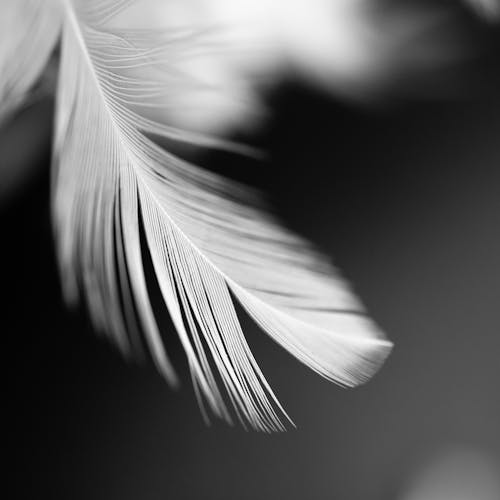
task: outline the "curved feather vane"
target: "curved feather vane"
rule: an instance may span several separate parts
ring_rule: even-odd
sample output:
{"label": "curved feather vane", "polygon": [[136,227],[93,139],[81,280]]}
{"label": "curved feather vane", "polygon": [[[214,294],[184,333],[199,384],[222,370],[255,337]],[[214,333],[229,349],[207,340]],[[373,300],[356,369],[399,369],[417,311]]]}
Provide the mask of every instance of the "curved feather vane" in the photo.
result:
{"label": "curved feather vane", "polygon": [[59,36],[60,19],[51,2],[36,0],[1,0],[0,33],[0,124],[17,108],[24,98],[26,94],[40,75],[44,68]]}
{"label": "curved feather vane", "polygon": [[192,35],[184,33],[167,34],[150,31],[106,31],[102,23],[131,2],[126,0],[75,2],[64,0],[62,51],[55,144],[54,179],[54,218],[65,293],[68,301],[76,301],[81,290],[97,327],[111,334],[124,353],[132,351],[141,331],[157,367],[172,384],[177,380],[164,346],[148,294],[143,258],[148,252],[161,292],[186,355],[197,395],[217,416],[232,420],[225,401],[229,398],[240,421],[264,432],[283,429],[283,410],[261,372],[245,340],[232,300],[237,299],[253,319],[276,341],[302,362],[328,379],[349,387],[369,379],[385,358],[392,347],[363,312],[363,308],[336,271],[303,240],[289,233],[261,209],[243,186],[189,164],[163,150],[147,137],[147,132],[180,140],[210,143],[212,138],[185,133],[152,121],[140,113],[141,107],[154,106],[166,92],[165,75],[175,75],[175,58],[183,44],[192,43]]}

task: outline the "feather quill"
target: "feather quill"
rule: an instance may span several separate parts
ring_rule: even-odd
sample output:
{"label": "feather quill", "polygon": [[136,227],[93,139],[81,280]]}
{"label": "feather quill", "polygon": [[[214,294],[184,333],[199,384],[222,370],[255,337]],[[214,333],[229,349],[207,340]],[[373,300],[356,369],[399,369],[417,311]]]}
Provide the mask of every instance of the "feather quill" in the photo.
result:
{"label": "feather quill", "polygon": [[[362,305],[336,270],[306,242],[283,228],[245,187],[177,158],[151,140],[149,134],[210,145],[224,144],[208,135],[186,132],[154,121],[140,110],[161,105],[171,88],[165,86],[165,75],[175,74],[175,56],[193,42],[190,34],[149,30],[110,30],[105,23],[132,4],[133,0],[55,0],[40,4],[60,7],[62,30],[53,169],[53,218],[65,297],[71,304],[83,296],[96,328],[109,334],[125,355],[133,351],[142,337],[158,369],[173,386],[178,380],[165,348],[148,293],[144,264],[145,251],[150,256],[159,287],[184,350],[201,407],[207,406],[213,414],[230,422],[236,416],[244,424],[261,431],[283,430],[289,419],[258,366],[247,344],[233,303],[237,300],[270,337],[302,362],[329,380],[344,386],[353,386],[370,378],[388,354],[392,346],[365,313]],[[53,41],[59,32],[57,26],[47,40]]]}

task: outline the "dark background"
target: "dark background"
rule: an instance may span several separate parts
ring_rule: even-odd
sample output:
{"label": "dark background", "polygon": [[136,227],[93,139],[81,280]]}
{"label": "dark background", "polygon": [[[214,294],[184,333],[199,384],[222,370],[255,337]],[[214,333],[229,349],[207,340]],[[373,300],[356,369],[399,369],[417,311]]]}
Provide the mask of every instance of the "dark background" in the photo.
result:
{"label": "dark background", "polygon": [[[49,143],[44,138],[36,151],[37,172],[0,207],[3,310],[1,326],[8,421],[6,432],[12,447],[13,479],[16,498],[87,499],[289,499],[390,500],[400,498],[416,470],[449,449],[471,449],[500,462],[500,83],[495,50],[467,68],[476,77],[460,85],[460,95],[448,100],[403,99],[389,107],[348,105],[288,84],[270,100],[276,114],[264,134],[253,139],[271,152],[271,162],[258,164],[216,155],[205,160],[223,170],[233,168],[232,175],[264,187],[279,214],[292,227],[312,240],[335,261],[354,285],[372,315],[396,345],[384,368],[369,384],[354,390],[343,390],[314,375],[273,343],[248,320],[244,319],[246,334],[263,371],[299,428],[280,435],[263,435],[216,422],[208,429],[202,421],[188,378],[184,376],[182,391],[172,393],[150,365],[126,363],[112,346],[92,333],[84,311],[70,312],[62,303],[52,241],[49,212]],[[37,123],[48,139],[52,107],[46,101],[24,112],[17,124]],[[30,144],[13,132],[7,144],[21,155]],[[183,358],[175,355],[176,364],[185,375]]]}

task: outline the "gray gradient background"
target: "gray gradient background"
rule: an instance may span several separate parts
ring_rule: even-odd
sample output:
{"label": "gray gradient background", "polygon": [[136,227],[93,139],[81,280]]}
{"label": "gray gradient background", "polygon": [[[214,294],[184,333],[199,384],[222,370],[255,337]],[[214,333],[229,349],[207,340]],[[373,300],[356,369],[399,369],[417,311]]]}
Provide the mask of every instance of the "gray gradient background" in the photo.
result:
{"label": "gray gradient background", "polygon": [[[51,239],[48,202],[48,144],[38,162],[43,168],[0,210],[3,306],[4,376],[14,472],[16,498],[117,500],[202,499],[290,499],[397,500],[415,469],[449,447],[473,448],[500,461],[500,100],[494,83],[470,98],[441,102],[402,103],[391,110],[362,110],[313,95],[303,89],[286,89],[273,104],[279,113],[260,140],[272,153],[272,164],[250,165],[241,160],[236,176],[263,186],[284,219],[330,254],[361,295],[373,317],[395,343],[395,350],[383,369],[369,384],[349,392],[320,379],[276,346],[248,320],[244,319],[247,336],[262,367],[299,429],[269,437],[216,423],[207,429],[200,416],[172,330],[166,327],[184,383],[181,392],[171,392],[150,365],[126,364],[106,341],[95,338],[83,313],[68,312],[61,301]],[[20,121],[34,114],[47,132],[50,128],[50,105],[44,104],[27,111]],[[229,159],[211,158],[223,171]]]}

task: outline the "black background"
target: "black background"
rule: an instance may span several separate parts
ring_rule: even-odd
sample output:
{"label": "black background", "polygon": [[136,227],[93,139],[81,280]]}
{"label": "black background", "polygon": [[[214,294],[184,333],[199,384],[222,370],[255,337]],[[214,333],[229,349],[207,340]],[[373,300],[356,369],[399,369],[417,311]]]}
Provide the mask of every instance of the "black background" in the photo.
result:
{"label": "black background", "polygon": [[[283,220],[327,252],[352,282],[374,318],[395,343],[395,350],[380,373],[369,384],[348,392],[324,381],[283,352],[247,319],[243,319],[247,336],[262,369],[299,428],[280,435],[262,435],[215,422],[210,429],[202,422],[188,378],[184,376],[182,391],[172,393],[151,366],[124,362],[113,347],[93,334],[84,311],[70,312],[62,303],[52,242],[49,212],[49,144],[39,158],[40,170],[18,193],[3,204],[0,212],[3,309],[1,326],[8,422],[5,429],[12,444],[14,490],[19,498],[84,499],[295,499],[390,500],[399,498],[415,469],[444,450],[458,447],[474,449],[500,461],[500,113],[498,60],[493,52],[468,71],[479,70],[482,78],[460,88],[461,96],[446,100],[402,99],[390,108],[347,105],[289,84],[271,99],[275,117],[257,142],[271,152],[271,162],[257,163],[214,156],[205,160],[232,175],[263,187]],[[43,103],[24,113],[20,120],[35,119],[50,134],[50,103]],[[174,361],[185,375],[184,360],[176,353]]]}

